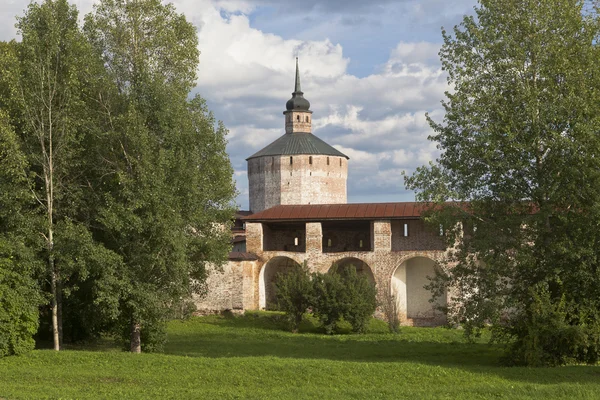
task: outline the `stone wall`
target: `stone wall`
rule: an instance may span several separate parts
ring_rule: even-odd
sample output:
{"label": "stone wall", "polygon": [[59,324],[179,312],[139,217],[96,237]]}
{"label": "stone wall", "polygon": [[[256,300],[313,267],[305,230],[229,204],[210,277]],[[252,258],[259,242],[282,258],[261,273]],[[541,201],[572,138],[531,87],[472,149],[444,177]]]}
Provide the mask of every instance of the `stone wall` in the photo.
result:
{"label": "stone wall", "polygon": [[250,210],[254,213],[279,205],[324,204],[347,204],[347,176],[348,160],[344,157],[320,155],[294,155],[292,156],[269,156],[259,157],[248,160],[248,172],[250,200]]}
{"label": "stone wall", "polygon": [[203,296],[194,295],[193,299],[199,312],[214,312],[228,310],[242,310],[255,308],[254,301],[254,279],[255,271],[259,266],[258,261],[229,261],[221,267],[208,266],[208,277],[206,283],[208,292]]}
{"label": "stone wall", "polygon": [[[256,255],[259,260],[252,262],[236,262],[230,261],[222,272],[215,271],[210,275],[208,283],[210,288],[209,296],[197,302],[199,309],[235,309],[239,307],[246,309],[259,309],[266,306],[267,299],[272,298],[270,283],[280,266],[306,262],[311,271],[326,273],[334,263],[360,265],[366,272],[370,271],[377,287],[379,299],[383,299],[386,292],[393,291],[400,306],[400,317],[403,325],[430,326],[443,324],[446,320],[443,315],[435,312],[429,301],[430,293],[422,287],[428,283],[427,276],[433,273],[433,264],[445,256],[445,251],[440,245],[440,238],[433,233],[427,238],[426,230],[421,231],[414,243],[420,243],[418,250],[415,245],[405,246],[411,250],[394,250],[400,246],[394,243],[394,232],[403,226],[404,221],[375,220],[371,222],[372,250],[364,251],[323,252],[323,230],[320,222],[309,222],[305,224],[305,251],[299,252],[276,250],[264,250],[263,243],[273,232],[269,225],[255,222],[246,222],[246,250]],[[376,315],[381,315],[381,309]],[[400,284],[402,291],[398,290]]]}

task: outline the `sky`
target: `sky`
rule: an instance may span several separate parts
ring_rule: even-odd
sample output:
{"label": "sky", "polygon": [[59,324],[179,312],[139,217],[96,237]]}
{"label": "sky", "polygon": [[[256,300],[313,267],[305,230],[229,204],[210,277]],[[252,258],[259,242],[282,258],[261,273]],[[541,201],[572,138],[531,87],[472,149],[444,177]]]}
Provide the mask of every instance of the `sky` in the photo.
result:
{"label": "sky", "polygon": [[[475,0],[174,0],[175,8],[197,27],[201,51],[197,85],[194,91],[206,99],[210,110],[229,129],[227,151],[230,156],[239,195],[236,200],[241,209],[248,209],[248,187],[246,158],[284,134],[284,109],[294,87],[295,57],[299,57],[302,89],[313,110],[313,133],[349,157],[348,203],[414,201],[414,193],[405,189],[402,172],[410,174],[418,167],[436,159],[439,154],[436,143],[426,139],[433,133],[425,118],[426,112],[436,121],[443,121],[441,102],[448,85],[437,54],[442,42],[441,27],[451,30],[467,14],[473,14]],[[22,15],[30,0],[0,0],[0,40],[16,39],[15,16]],[[92,11],[95,0],[72,0],[82,15]]]}

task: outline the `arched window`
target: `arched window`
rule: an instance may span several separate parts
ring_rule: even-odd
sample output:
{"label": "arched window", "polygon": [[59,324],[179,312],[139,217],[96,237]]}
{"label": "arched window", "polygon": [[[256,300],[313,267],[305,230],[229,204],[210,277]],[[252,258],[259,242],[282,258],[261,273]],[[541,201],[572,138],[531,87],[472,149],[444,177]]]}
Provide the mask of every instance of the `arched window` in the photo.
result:
{"label": "arched window", "polygon": [[312,165],[313,164],[313,160],[312,156],[309,156],[309,164]]}
{"label": "arched window", "polygon": [[297,116],[297,120],[299,123],[300,119],[300,115]]}

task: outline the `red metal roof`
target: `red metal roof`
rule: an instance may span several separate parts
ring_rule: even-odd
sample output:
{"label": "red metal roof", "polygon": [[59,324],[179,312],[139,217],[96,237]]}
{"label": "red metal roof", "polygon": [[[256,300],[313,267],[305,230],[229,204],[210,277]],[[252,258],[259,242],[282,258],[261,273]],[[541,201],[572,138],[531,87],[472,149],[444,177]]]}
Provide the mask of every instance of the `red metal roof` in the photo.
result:
{"label": "red metal roof", "polygon": [[426,203],[404,202],[399,203],[366,203],[344,204],[287,205],[280,205],[251,215],[242,219],[249,221],[292,220],[336,220],[359,219],[413,219],[421,217],[421,213],[427,208]]}

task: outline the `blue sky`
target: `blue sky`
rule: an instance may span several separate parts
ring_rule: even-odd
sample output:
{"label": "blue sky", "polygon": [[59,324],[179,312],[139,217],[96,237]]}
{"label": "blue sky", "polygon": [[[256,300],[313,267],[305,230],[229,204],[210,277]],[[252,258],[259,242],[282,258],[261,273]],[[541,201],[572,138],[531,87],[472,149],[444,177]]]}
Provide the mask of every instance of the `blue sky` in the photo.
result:
{"label": "blue sky", "polygon": [[[412,201],[415,194],[405,190],[402,175],[436,158],[439,150],[426,138],[432,133],[425,119],[426,111],[437,121],[444,118],[440,103],[448,86],[437,56],[441,42],[441,26],[448,30],[461,21],[463,15],[472,13],[476,0],[320,0],[173,0],[176,9],[197,27],[201,54],[196,91],[206,98],[217,119],[222,120],[230,131],[228,148],[239,193],[237,201],[243,210],[248,208],[248,187],[245,158],[284,134],[283,109],[293,90],[295,55],[299,56],[303,90],[313,112],[313,133],[349,156],[348,202]],[[26,8],[29,0],[1,0],[0,5],[0,41],[16,37],[14,18]],[[92,11],[94,0],[73,0],[83,14]]]}

